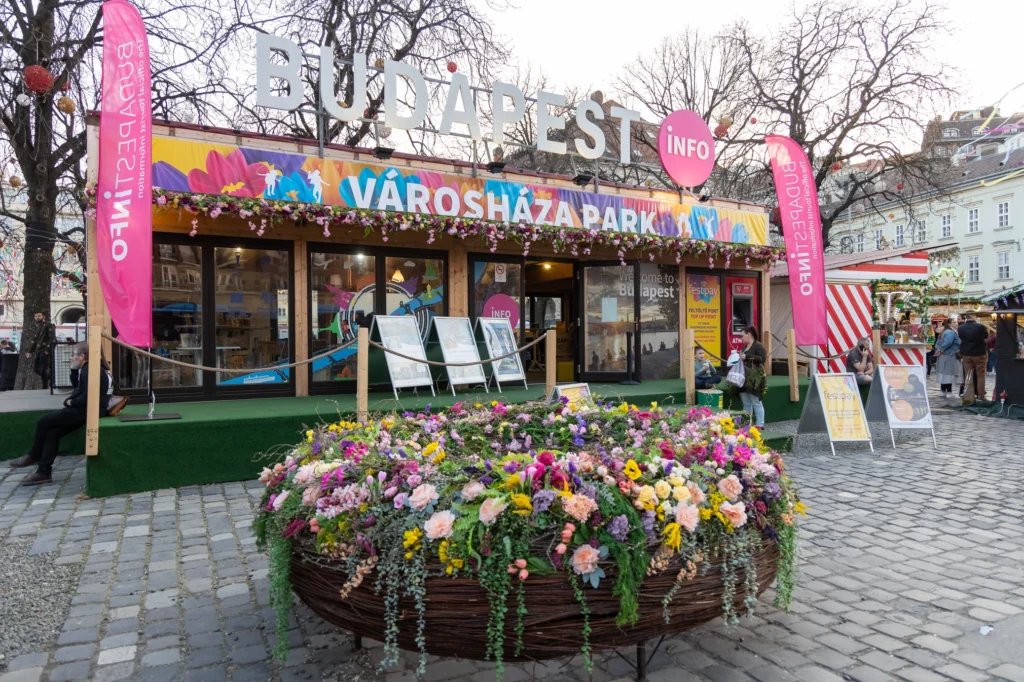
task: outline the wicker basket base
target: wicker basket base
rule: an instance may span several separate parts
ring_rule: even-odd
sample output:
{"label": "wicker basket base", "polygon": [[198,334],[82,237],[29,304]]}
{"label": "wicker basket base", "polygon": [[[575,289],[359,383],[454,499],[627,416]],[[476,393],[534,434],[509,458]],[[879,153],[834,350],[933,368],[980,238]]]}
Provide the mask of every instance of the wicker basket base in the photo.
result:
{"label": "wicker basket base", "polygon": [[[661,601],[675,581],[677,571],[670,570],[646,579],[641,589],[638,621],[633,627],[623,630],[614,623],[621,604],[613,594],[614,576],[603,579],[599,588],[584,587],[591,629],[590,642],[594,652],[638,644],[662,635],[685,631],[721,616],[723,589],[720,565],[713,564],[706,574],[682,583],[670,606],[670,620],[666,625]],[[545,576],[532,576],[527,580],[524,647],[517,658],[513,656],[517,607],[514,596],[509,599],[505,626],[506,636],[505,661],[545,660],[579,653],[583,618],[569,581],[564,574]],[[486,653],[489,604],[485,591],[474,578],[429,577],[426,584],[426,651],[433,655],[483,660]],[[374,594],[375,573],[371,574],[342,601],[338,593],[346,581],[344,572],[324,566],[322,557],[313,562],[300,550],[294,552],[290,575],[295,593],[315,612],[329,622],[363,636],[383,641],[385,628],[383,596]],[[774,581],[777,570],[777,547],[769,542],[754,557],[759,595]],[[399,647],[416,651],[417,614],[414,602],[407,597],[400,601]],[[741,612],[745,595],[742,572],[733,606]]]}

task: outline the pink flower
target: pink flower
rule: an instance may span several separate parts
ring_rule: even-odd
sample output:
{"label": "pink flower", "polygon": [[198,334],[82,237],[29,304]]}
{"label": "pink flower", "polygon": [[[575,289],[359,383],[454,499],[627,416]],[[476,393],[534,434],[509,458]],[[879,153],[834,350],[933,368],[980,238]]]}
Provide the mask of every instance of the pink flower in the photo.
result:
{"label": "pink flower", "polygon": [[485,487],[480,481],[472,481],[467,483],[462,490],[462,496],[465,501],[471,501],[484,492]]}
{"label": "pink flower", "polygon": [[313,485],[306,488],[305,489],[302,496],[302,504],[306,506],[314,506],[317,500],[321,497],[322,493],[319,485]]}
{"label": "pink flower", "polygon": [[574,495],[571,497],[562,497],[562,506],[566,513],[581,522],[585,522],[598,507],[597,503],[588,497],[581,495]]}
{"label": "pink flower", "polygon": [[589,545],[580,545],[574,552],[571,558],[571,562],[574,572],[580,575],[585,575],[594,572],[598,566],[599,554],[599,550]]}
{"label": "pink flower", "polygon": [[520,581],[524,581],[528,578],[529,574],[528,570],[524,569],[521,569],[518,574],[518,578]]}
{"label": "pink flower", "polygon": [[264,467],[258,479],[259,482],[265,484],[269,483],[275,475],[273,471],[270,468]]}
{"label": "pink flower", "polygon": [[694,505],[687,503],[680,503],[676,510],[676,522],[689,532],[693,533],[697,527],[699,516],[698,508]]}
{"label": "pink flower", "polygon": [[422,481],[422,477],[417,474],[412,474],[414,475],[409,476],[407,481],[410,487],[414,488],[420,485]]}
{"label": "pink flower", "polygon": [[431,540],[436,540],[451,537],[453,530],[453,526],[456,516],[449,510],[444,510],[433,514],[425,523],[424,528],[427,537]]}
{"label": "pink flower", "polygon": [[554,462],[554,455],[550,452],[546,451],[541,453],[536,457],[537,461],[547,466],[551,466]]}
{"label": "pink flower", "polygon": [[399,509],[403,507],[405,503],[408,499],[408,494],[403,492],[397,494],[394,498],[393,503],[395,509]]}
{"label": "pink flower", "polygon": [[417,511],[421,511],[438,500],[438,494],[435,487],[430,484],[422,484],[414,489],[409,499],[410,505]]}
{"label": "pink flower", "polygon": [[309,527],[311,532],[315,534],[320,532],[320,527],[318,518],[314,517],[309,523]]}
{"label": "pink flower", "polygon": [[706,497],[697,484],[693,482],[687,483],[687,489],[689,490],[693,503],[698,506],[705,501]]}
{"label": "pink flower", "polygon": [[284,503],[290,495],[290,491],[286,490],[275,497],[273,504],[273,508],[275,511],[280,510]]}
{"label": "pink flower", "polygon": [[488,498],[483,503],[479,511],[479,519],[485,525],[491,525],[506,508],[505,503],[496,498]]}
{"label": "pink flower", "polygon": [[743,490],[742,485],[736,475],[730,474],[729,476],[719,481],[718,486],[719,491],[730,501],[734,501],[739,497]]}
{"label": "pink flower", "polygon": [[316,463],[309,463],[299,467],[293,479],[295,484],[300,485],[304,485],[310,482],[315,475]]}
{"label": "pink flower", "polygon": [[738,528],[744,525],[747,520],[747,516],[745,512],[745,506],[743,502],[733,504],[729,502],[723,502],[720,506],[720,511],[730,522],[734,528]]}

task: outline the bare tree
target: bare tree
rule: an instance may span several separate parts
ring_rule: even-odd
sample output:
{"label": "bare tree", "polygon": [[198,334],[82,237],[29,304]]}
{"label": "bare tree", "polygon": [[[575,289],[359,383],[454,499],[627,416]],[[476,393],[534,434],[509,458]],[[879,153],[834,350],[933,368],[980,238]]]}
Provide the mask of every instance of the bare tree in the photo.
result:
{"label": "bare tree", "polygon": [[[99,52],[103,35],[99,0],[6,0],[0,7],[0,149],[9,148],[14,167],[8,170],[8,187],[11,175],[18,174],[27,195],[25,213],[12,211],[5,193],[0,192],[0,217],[24,224],[23,310],[25,335],[30,339],[37,329],[31,314],[50,309],[51,276],[58,274],[53,255],[55,244],[64,243],[84,265],[83,224],[57,229],[61,203],[71,197],[80,201],[85,185],[86,134],[82,112],[98,106]],[[222,20],[219,11],[198,3],[172,3],[168,0],[137,3],[150,39],[154,115],[191,110],[196,118],[209,114],[210,101],[222,89],[224,65],[219,53],[233,33]],[[53,76],[53,85],[38,94],[27,87],[23,73],[28,66],[42,66]],[[16,388],[37,388],[40,382],[28,362],[20,364]],[[85,295],[87,283],[79,281]]]}
{"label": "bare tree", "polygon": [[[254,87],[237,86],[238,125],[268,133],[290,135],[355,145],[384,127],[370,124],[384,108],[383,75],[376,65],[386,59],[408,63],[430,78],[448,77],[447,64],[453,61],[460,72],[469,72],[471,83],[488,82],[495,68],[503,64],[509,54],[484,16],[469,0],[313,0],[299,4],[291,0],[274,0],[264,3],[236,0],[235,10],[237,25],[253,29],[240,34],[239,50],[246,54],[254,54],[255,33],[263,32],[286,36],[295,41],[306,55],[303,71],[304,95],[302,111],[273,113],[255,107]],[[367,107],[364,120],[345,122],[312,114],[319,109],[319,51],[321,44],[333,47],[335,59],[350,64],[335,70],[335,91],[343,104],[352,102],[355,87],[351,62],[356,53],[366,55],[368,62]],[[426,152],[422,142],[410,139],[418,152]],[[434,87],[430,96],[435,105],[441,93]]]}

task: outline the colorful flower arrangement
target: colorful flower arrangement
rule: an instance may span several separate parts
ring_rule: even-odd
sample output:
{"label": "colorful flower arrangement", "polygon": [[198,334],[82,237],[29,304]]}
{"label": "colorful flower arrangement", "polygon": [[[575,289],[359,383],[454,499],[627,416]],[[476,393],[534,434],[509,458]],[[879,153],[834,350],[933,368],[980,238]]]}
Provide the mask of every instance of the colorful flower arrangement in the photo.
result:
{"label": "colorful flower arrangement", "polygon": [[[520,651],[525,593],[533,576],[564,574],[587,617],[586,590],[613,579],[620,609],[616,623],[626,629],[637,620],[639,589],[646,575],[678,570],[677,586],[710,562],[723,563],[723,611],[727,624],[738,621],[733,606],[740,580],[736,567],[745,567],[745,607],[751,612],[757,597],[757,580],[749,566],[752,554],[771,541],[778,547],[777,602],[787,607],[792,591],[796,514],[806,511],[785,473],[782,456],[766,447],[756,427],[739,427],[727,413],[714,413],[707,408],[671,409],[589,404],[571,407],[564,401],[554,405],[456,404],[446,411],[394,414],[366,425],[343,421],[310,429],[284,460],[264,469],[258,480],[267,485],[255,526],[258,542],[270,552],[271,601],[278,613],[279,646],[283,646],[292,596],[289,572],[294,542],[342,566],[348,578],[340,596],[344,598],[368,578],[385,598],[387,631],[383,667],[397,660],[398,599],[413,589],[419,615],[421,666],[426,662],[423,645],[425,578],[475,577],[491,599],[487,653],[501,672],[507,599],[518,596],[516,656]],[[589,663],[588,624],[582,631],[584,656]],[[667,623],[674,590],[662,602]]]}
{"label": "colorful flower arrangement", "polygon": [[[328,238],[332,226],[363,228],[365,236],[378,229],[386,243],[389,233],[406,231],[427,232],[429,244],[446,235],[459,239],[479,238],[487,241],[493,253],[501,242],[510,240],[522,245],[525,258],[534,242],[550,242],[556,252],[570,252],[573,256],[588,255],[594,247],[612,247],[624,264],[628,251],[645,253],[652,262],[658,257],[674,257],[677,264],[687,255],[708,259],[709,267],[715,267],[716,261],[723,260],[725,269],[735,260],[742,260],[749,269],[751,260],[764,261],[772,265],[783,256],[783,250],[774,247],[703,239],[688,239],[658,235],[538,225],[528,223],[496,222],[476,219],[357,209],[313,203],[298,203],[261,198],[180,192],[153,189],[153,202],[158,208],[215,218],[225,215],[248,221],[250,230],[260,236],[284,220],[319,226]],[[86,191],[90,215],[95,212],[95,187]],[[198,221],[193,219],[191,235],[197,234]]]}

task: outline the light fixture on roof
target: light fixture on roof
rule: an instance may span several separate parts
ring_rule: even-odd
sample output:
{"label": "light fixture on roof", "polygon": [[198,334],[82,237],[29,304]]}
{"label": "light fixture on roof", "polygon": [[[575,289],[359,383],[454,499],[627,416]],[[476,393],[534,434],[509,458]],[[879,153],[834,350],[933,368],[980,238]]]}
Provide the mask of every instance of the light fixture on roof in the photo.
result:
{"label": "light fixture on roof", "polygon": [[594,178],[593,174],[585,172],[581,172],[576,174],[572,180],[574,184],[582,187],[588,185]]}
{"label": "light fixture on roof", "polygon": [[550,270],[552,267],[551,263],[543,263],[543,268],[546,270]]}
{"label": "light fixture on roof", "polygon": [[704,203],[708,202],[711,198],[712,197],[708,194],[701,194],[699,197],[699,202]]}
{"label": "light fixture on roof", "polygon": [[395,149],[381,146],[377,145],[373,150],[373,154],[377,159],[385,161],[390,159]]}

